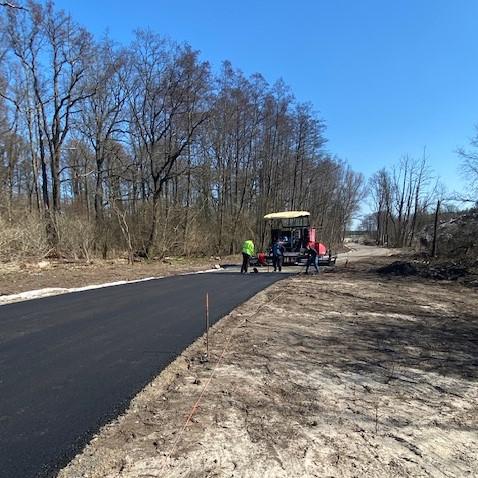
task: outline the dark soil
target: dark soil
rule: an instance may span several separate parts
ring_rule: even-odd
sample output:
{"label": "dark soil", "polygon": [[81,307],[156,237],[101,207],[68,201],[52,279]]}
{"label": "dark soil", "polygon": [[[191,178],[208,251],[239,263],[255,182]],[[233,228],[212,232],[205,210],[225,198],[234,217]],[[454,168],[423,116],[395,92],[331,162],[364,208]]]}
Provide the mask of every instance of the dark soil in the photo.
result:
{"label": "dark soil", "polygon": [[413,260],[411,261],[399,260],[385,266],[377,268],[376,272],[383,275],[404,276],[417,276],[437,280],[459,281],[466,285],[478,287],[478,260],[474,259],[465,258],[456,261],[444,260],[426,261],[428,260]]}
{"label": "dark soil", "polygon": [[416,264],[411,262],[403,261],[395,261],[388,265],[378,268],[377,272],[381,274],[403,276],[418,275],[418,269]]}

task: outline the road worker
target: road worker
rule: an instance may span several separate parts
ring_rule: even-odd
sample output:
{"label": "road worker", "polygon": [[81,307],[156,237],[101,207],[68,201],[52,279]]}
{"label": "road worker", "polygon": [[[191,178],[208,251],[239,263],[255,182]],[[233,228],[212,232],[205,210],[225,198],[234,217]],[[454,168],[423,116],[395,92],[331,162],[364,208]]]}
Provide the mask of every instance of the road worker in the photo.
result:
{"label": "road worker", "polygon": [[319,271],[318,262],[318,255],[317,251],[314,246],[310,243],[307,246],[307,253],[308,257],[307,264],[305,272],[305,274],[308,274],[309,266],[313,265],[318,275]]}
{"label": "road worker", "polygon": [[243,260],[241,268],[241,274],[243,273],[247,273],[248,271],[249,263],[251,258],[254,254],[255,250],[255,248],[254,244],[252,240],[247,240],[243,243],[242,252]]}
{"label": "road worker", "polygon": [[285,249],[281,242],[277,240],[273,243],[272,250],[272,259],[273,263],[274,271],[278,271],[280,272],[282,268],[283,258],[283,254],[284,256]]}

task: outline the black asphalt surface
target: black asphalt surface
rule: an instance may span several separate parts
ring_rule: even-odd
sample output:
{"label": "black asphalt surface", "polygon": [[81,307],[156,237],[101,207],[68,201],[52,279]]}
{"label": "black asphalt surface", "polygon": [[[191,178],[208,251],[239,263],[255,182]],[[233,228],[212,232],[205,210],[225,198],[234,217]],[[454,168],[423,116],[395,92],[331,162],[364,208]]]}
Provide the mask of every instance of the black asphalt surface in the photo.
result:
{"label": "black asphalt surface", "polygon": [[264,273],[244,275],[223,272],[173,277],[64,295],[0,306],[0,478],[22,478],[52,476],[80,450],[100,427],[125,410],[132,397],[200,335],[204,332],[204,296],[209,292],[211,324],[259,291],[286,275]]}

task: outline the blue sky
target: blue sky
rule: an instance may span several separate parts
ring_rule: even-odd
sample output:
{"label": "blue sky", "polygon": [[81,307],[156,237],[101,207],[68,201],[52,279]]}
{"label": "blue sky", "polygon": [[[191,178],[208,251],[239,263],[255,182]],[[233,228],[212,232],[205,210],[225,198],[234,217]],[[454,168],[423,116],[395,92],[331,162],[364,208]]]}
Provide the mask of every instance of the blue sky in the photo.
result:
{"label": "blue sky", "polygon": [[259,72],[271,83],[282,77],[300,101],[310,101],[327,124],[328,150],[349,161],[353,168],[368,177],[383,166],[390,166],[405,154],[420,158],[425,145],[431,166],[449,189],[464,188],[458,169],[459,160],[454,150],[461,146],[466,146],[478,121],[478,0],[227,0],[137,1],[111,0],[58,1],[57,6],[70,12],[74,18],[97,36],[108,30],[113,39],[128,44],[135,28],[149,28],[180,42],[185,41],[202,52],[202,57],[216,68],[226,59],[247,74]]}

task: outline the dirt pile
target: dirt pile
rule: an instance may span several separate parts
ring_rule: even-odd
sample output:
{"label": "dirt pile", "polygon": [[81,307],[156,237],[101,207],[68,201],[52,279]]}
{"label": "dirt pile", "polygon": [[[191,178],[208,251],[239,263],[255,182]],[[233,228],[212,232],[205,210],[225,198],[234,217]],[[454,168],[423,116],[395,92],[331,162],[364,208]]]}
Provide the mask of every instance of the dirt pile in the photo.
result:
{"label": "dirt pile", "polygon": [[404,276],[418,276],[429,279],[459,281],[466,285],[474,286],[478,286],[478,260],[470,260],[462,259],[458,261],[432,261],[420,260],[406,261],[400,260],[376,269],[376,272],[383,275]]}
{"label": "dirt pile", "polygon": [[395,261],[388,265],[378,268],[377,271],[378,273],[386,275],[403,276],[407,276],[418,275],[418,269],[417,264],[411,262],[403,261]]}

